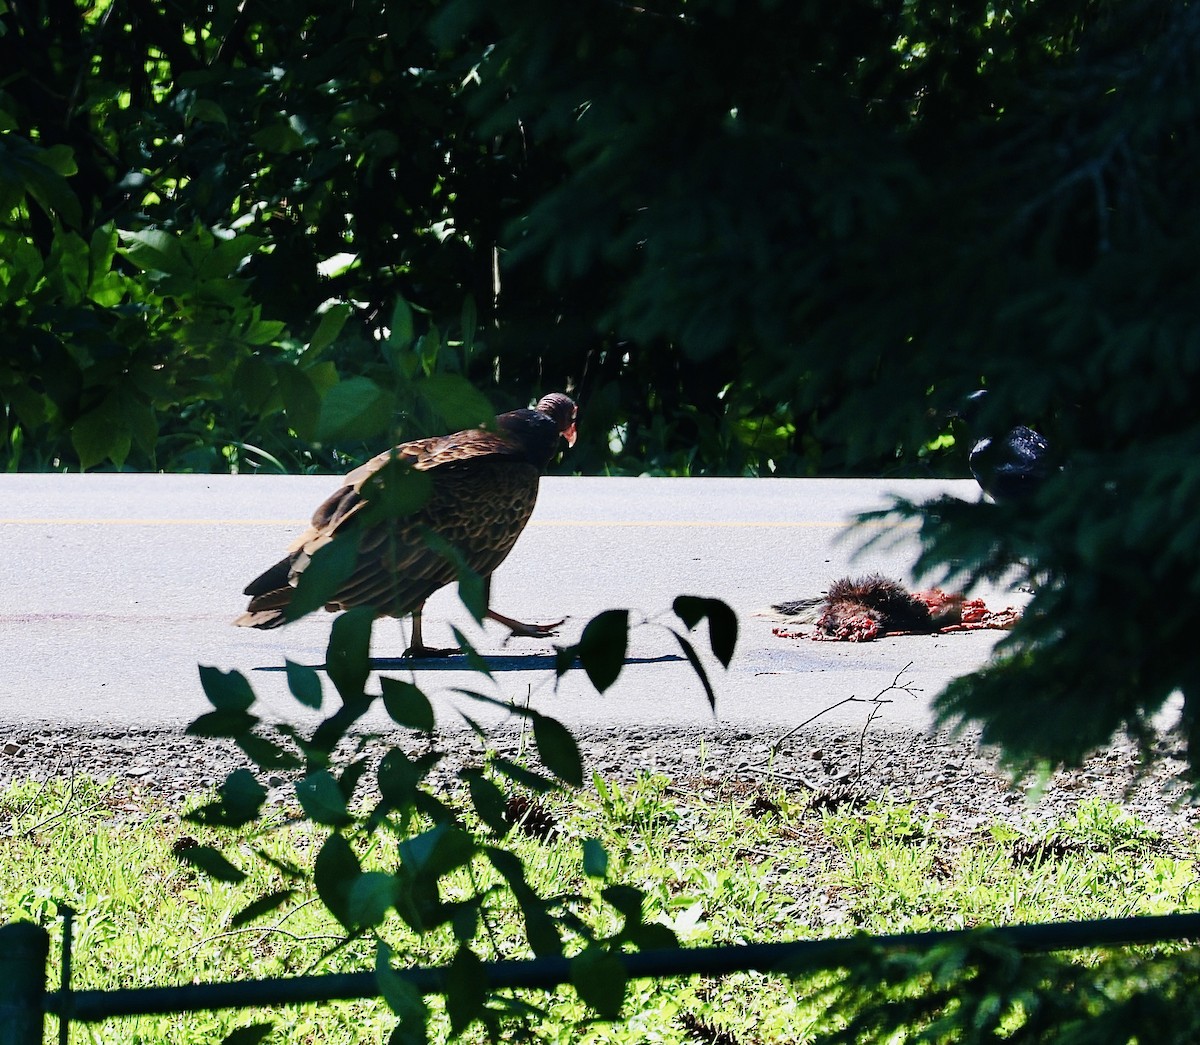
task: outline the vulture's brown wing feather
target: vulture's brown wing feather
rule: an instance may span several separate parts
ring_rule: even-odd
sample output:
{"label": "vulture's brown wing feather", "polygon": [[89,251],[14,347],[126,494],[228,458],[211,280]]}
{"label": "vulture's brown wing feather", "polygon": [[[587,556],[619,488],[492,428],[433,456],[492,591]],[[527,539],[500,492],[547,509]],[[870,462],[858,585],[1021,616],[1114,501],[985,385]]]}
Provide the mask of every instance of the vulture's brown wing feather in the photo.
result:
{"label": "vulture's brown wing feather", "polygon": [[[326,606],[331,612],[369,604],[382,615],[401,616],[419,607],[435,591],[456,579],[455,566],[428,544],[426,533],[436,533],[458,549],[472,570],[487,576],[507,557],[531,515],[538,490],[539,468],[523,459],[525,450],[511,434],[481,429],[406,443],[379,455],[347,474],[342,486],[315,510],[310,527],[295,540],[286,557],[248,585],[244,592],[252,597],[246,613],[234,623],[261,628],[281,625],[297,578],[318,549],[334,539],[356,537],[360,551],[355,569]],[[362,492],[364,485],[396,456],[415,470],[432,474],[432,492],[427,502],[411,516],[362,524],[363,510],[369,502]]]}
{"label": "vulture's brown wing feather", "polygon": [[491,458],[502,460],[520,459],[524,457],[524,449],[512,436],[502,432],[483,429],[476,429],[451,435],[415,441],[401,446],[397,450],[416,470],[427,471],[450,465]]}
{"label": "vulture's brown wing feather", "polygon": [[[476,460],[468,466],[460,461],[441,465],[430,499],[414,515],[370,525],[359,533],[359,558],[354,572],[330,603],[330,609],[345,609],[368,603],[387,615],[401,616],[419,607],[433,592],[456,579],[456,566],[429,545],[426,534],[434,533],[458,549],[471,569],[486,577],[506,558],[527,523],[536,499],[539,474],[535,467],[525,463]],[[466,513],[460,509],[468,503],[472,510]]]}

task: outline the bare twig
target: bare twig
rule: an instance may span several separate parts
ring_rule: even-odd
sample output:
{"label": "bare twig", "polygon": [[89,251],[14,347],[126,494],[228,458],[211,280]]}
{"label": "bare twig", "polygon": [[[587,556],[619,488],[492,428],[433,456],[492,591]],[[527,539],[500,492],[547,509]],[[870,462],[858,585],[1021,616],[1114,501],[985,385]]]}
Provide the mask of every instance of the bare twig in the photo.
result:
{"label": "bare twig", "polygon": [[[855,775],[861,775],[864,755],[866,735],[872,722],[881,714],[882,706],[895,702],[885,694],[898,691],[914,697],[923,690],[904,680],[905,675],[914,663],[910,661],[896,672],[891,682],[871,698],[862,698],[852,695],[826,707],[789,730],[770,745],[768,759],[757,764],[759,768],[767,768],[778,755],[784,743],[808,725],[825,715],[847,704],[858,703],[869,705],[870,709],[858,739],[858,760]],[[801,782],[815,790],[812,784],[801,777]],[[773,775],[784,777],[782,773],[773,770]]]}
{"label": "bare twig", "polygon": [[282,936],[297,942],[312,942],[326,940],[341,941],[342,937],[331,934],[302,935],[274,926],[267,927],[249,926],[244,928],[232,929],[205,937],[170,955],[166,960],[173,962],[184,956],[218,940],[249,934],[260,934],[260,942],[270,936]]}
{"label": "bare twig", "polygon": [[[21,836],[27,838],[70,813],[77,792],[76,781],[78,774],[78,763],[74,760],[71,764],[70,774],[67,779],[68,791],[60,808],[56,811],[22,831]],[[21,817],[33,807],[49,786],[50,777],[41,783],[37,793],[16,815]],[[103,801],[95,801],[83,808],[74,811],[78,816],[104,806]],[[5,832],[5,837],[11,837],[13,832]]]}
{"label": "bare twig", "polygon": [[874,705],[868,715],[859,737],[858,750],[858,761],[855,774],[861,777],[866,735],[872,722],[878,717],[883,701],[879,699],[886,693],[894,690],[904,692],[914,697],[920,690],[915,688],[911,683],[905,683],[901,681],[904,675],[912,666],[913,662],[909,661],[906,665],[899,670],[894,677],[892,683],[875,698]]}

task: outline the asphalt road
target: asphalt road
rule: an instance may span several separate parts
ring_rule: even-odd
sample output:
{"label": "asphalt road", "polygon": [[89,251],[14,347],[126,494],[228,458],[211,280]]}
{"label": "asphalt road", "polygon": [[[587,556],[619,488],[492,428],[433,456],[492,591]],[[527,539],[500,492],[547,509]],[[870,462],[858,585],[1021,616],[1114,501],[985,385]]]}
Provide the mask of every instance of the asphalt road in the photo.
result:
{"label": "asphalt road", "polygon": [[[837,577],[877,570],[908,581],[916,546],[915,530],[895,528],[883,546],[855,554],[867,532],[850,533],[846,523],[856,512],[885,504],[891,492],[919,499],[945,491],[976,499],[974,483],[926,481],[548,478],[529,527],[493,582],[493,607],[525,621],[569,617],[556,642],[574,642],[588,618],[609,607],[629,607],[638,621],[621,678],[601,697],[578,669],[554,683],[552,641],[511,640],[497,624],[476,628],[450,587],[426,606],[426,642],[453,644],[446,621],[456,622],[489,658],[492,680],[462,670],[462,659],[411,665],[396,659],[407,645],[407,624],[386,619],[376,624],[372,652],[380,670],[417,682],[432,696],[445,725],[462,724],[461,712],[492,722],[497,713],[454,691],[473,688],[507,700],[524,701],[573,725],[693,726],[715,723],[703,690],[661,622],[677,624],[669,606],[677,593],[718,596],[734,606],[742,629],[735,659],[728,673],[706,656],[717,695],[716,723],[751,733],[782,732],[850,697],[873,698],[900,674],[921,693],[894,692],[872,729],[924,728],[929,722],[929,701],[948,680],[987,661],[998,632],[895,638],[860,644],[784,640],[772,635],[772,620],[754,615],[775,601],[820,593]],[[229,622],[244,607],[244,583],[277,559],[337,481],[332,477],[103,475],[0,475],[0,589],[5,594],[0,621],[0,738],[5,726],[176,727],[208,709],[196,665],[240,670],[252,681],[265,717],[300,722],[306,717],[286,690],[284,659],[321,667],[332,617],[324,612],[270,633],[234,628]],[[868,709],[851,701],[820,716],[822,725],[862,725]],[[983,589],[990,606],[1019,605],[1022,595]],[[336,697],[327,685],[327,709]]]}

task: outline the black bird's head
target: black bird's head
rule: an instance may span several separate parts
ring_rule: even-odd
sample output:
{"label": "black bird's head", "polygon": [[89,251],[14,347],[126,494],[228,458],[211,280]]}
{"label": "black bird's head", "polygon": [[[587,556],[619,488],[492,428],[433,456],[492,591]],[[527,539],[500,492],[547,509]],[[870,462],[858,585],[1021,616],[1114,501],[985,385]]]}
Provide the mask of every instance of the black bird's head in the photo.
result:
{"label": "black bird's head", "polygon": [[959,419],[970,425],[974,425],[982,414],[990,394],[987,389],[978,389],[963,397],[955,408],[950,410],[948,416],[952,419]]}
{"label": "black bird's head", "polygon": [[990,430],[981,421],[988,405],[988,390],[980,389],[967,395],[953,415],[966,423],[971,433],[971,448],[968,455],[969,468],[983,491],[997,502],[1017,502],[1030,498],[1057,469],[1052,463],[1049,445],[1040,432],[1022,424]]}

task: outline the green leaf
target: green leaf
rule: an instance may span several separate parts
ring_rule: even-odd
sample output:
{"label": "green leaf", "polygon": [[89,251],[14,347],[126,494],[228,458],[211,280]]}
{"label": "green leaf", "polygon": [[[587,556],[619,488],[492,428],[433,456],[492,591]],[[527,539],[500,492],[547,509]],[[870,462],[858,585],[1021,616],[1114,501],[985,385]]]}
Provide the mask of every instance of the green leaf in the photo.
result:
{"label": "green leaf", "polygon": [[464,297],[460,312],[460,330],[462,342],[462,352],[464,368],[468,368],[474,345],[474,337],[478,323],[477,306],[473,295],[468,294]]}
{"label": "green leaf", "polygon": [[469,942],[477,934],[480,923],[480,909],[482,905],[482,898],[477,896],[446,905],[446,910],[449,915],[448,921],[456,941],[462,943]]}
{"label": "green leaf", "polygon": [[258,355],[248,357],[239,364],[232,378],[230,390],[231,396],[251,414],[263,413],[265,405],[276,392],[276,370]]}
{"label": "green leaf", "polygon": [[433,481],[428,472],[414,470],[407,461],[399,457],[392,457],[385,465],[366,480],[361,489],[362,496],[369,501],[372,518],[399,519],[413,514],[424,506],[432,495]]}
{"label": "green leaf", "polygon": [[400,809],[413,803],[418,785],[423,775],[420,765],[412,760],[399,747],[393,747],[384,756],[377,771],[377,780],[382,796],[390,803]]}
{"label": "green leaf", "polygon": [[[243,232],[231,236],[223,236],[207,237],[200,242],[199,262],[196,266],[199,278],[206,280],[224,280],[235,274],[246,258],[262,247],[262,238]],[[280,325],[274,323],[269,325],[277,331]],[[256,317],[259,312],[255,311],[251,314]]]}
{"label": "green leaf", "polygon": [[288,362],[275,366],[275,379],[289,423],[301,438],[310,441],[316,441],[321,405],[321,394],[314,382],[314,374]]}
{"label": "green leaf", "polygon": [[349,910],[349,896],[354,883],[362,872],[358,859],[345,838],[335,832],[327,838],[314,862],[314,879],[318,894],[325,905],[344,927],[350,929],[354,927]]}
{"label": "green leaf", "polygon": [[699,678],[705,690],[707,698],[711,708],[715,713],[716,696],[705,669],[691,643],[682,635],[672,630],[671,634],[675,636],[686,658]]}
{"label": "green leaf", "polygon": [[202,686],[210,703],[218,710],[246,711],[253,705],[255,698],[252,687],[243,674],[235,670],[224,672],[214,667],[201,665],[199,671]]}
{"label": "green leaf", "polygon": [[424,1045],[427,1041],[426,1026],[429,1014],[427,1006],[420,992],[412,982],[397,973],[392,966],[392,953],[386,944],[379,943],[375,965],[376,980],[383,998],[393,1013],[399,1018],[400,1022],[390,1039],[390,1045]]}
{"label": "green leaf", "polygon": [[427,332],[417,339],[414,347],[416,356],[420,363],[421,373],[427,377],[432,375],[436,372],[441,354],[441,339],[440,332],[437,327],[431,324]]}
{"label": "green leaf", "polygon": [[540,957],[550,955],[561,956],[563,952],[563,942],[559,932],[559,921],[549,913],[548,907],[557,902],[543,900],[528,884],[523,863],[516,854],[494,847],[486,847],[485,852],[490,862],[506,881],[520,909],[525,922],[526,936],[535,954]]}
{"label": "green leaf", "polygon": [[67,145],[54,145],[38,150],[38,161],[61,176],[68,177],[78,173],[78,168],[74,156],[73,150]]}
{"label": "green leaf", "polygon": [[370,606],[360,606],[343,613],[335,619],[327,648],[326,668],[328,674],[345,703],[362,697],[371,668],[370,661],[370,642],[375,613]]}
{"label": "green leaf", "polygon": [[323,720],[303,747],[312,762],[314,753],[317,757],[316,762],[322,765],[328,765],[327,760],[337,746],[359,719],[368,713],[374,700],[372,696],[361,696],[345,701],[337,711]]}
{"label": "green leaf", "polygon": [[627,885],[616,884],[605,887],[601,894],[604,900],[611,905],[625,917],[628,922],[641,925],[646,896],[637,888]]}
{"label": "green leaf", "polygon": [[559,778],[573,787],[580,787],[583,782],[583,766],[579,747],[570,731],[557,720],[541,714],[532,713],[534,739],[542,763]]}
{"label": "green leaf", "polygon": [[460,827],[447,823],[441,823],[427,831],[403,841],[399,844],[398,850],[405,865],[413,869],[440,876],[468,863],[476,853],[476,844],[472,836]]}
{"label": "green leaf", "polygon": [[678,938],[673,930],[668,926],[658,922],[644,924],[631,925],[622,934],[622,938],[633,944],[640,950],[669,950],[679,947]]}
{"label": "green leaf", "polygon": [[232,826],[238,826],[256,819],[267,796],[267,791],[250,770],[242,768],[231,772],[219,790],[220,801],[229,815],[225,822]]}
{"label": "green leaf", "polygon": [[463,633],[455,626],[451,624],[451,629],[462,653],[466,657],[467,663],[471,670],[484,675],[488,678],[492,678],[491,670],[485,659],[478,652]]}
{"label": "green leaf", "polygon": [[281,120],[264,127],[252,135],[251,139],[255,145],[265,153],[275,153],[283,155],[287,155],[304,147],[304,140],[300,133],[288,122]]}
{"label": "green leaf", "polygon": [[506,849],[488,845],[484,850],[484,855],[505,880],[514,893],[526,893],[531,891],[526,878],[524,865],[521,859],[517,854]]}
{"label": "green leaf", "polygon": [[373,927],[382,923],[390,909],[395,906],[397,883],[392,875],[378,871],[368,871],[358,876],[350,889],[348,899],[348,913],[351,923],[356,926]]}
{"label": "green leaf", "polygon": [[230,922],[231,928],[238,928],[276,910],[292,898],[295,894],[295,890],[291,888],[273,891],[262,896],[248,904],[234,915]]}
{"label": "green leaf", "polygon": [[238,746],[258,767],[265,769],[297,769],[301,763],[298,757],[270,740],[247,731],[240,731],[235,738]]}
{"label": "green leaf", "polygon": [[602,693],[616,681],[623,667],[628,647],[628,630],[629,610],[606,610],[590,620],[584,629],[577,647],[577,653],[581,664],[595,688]]}
{"label": "green leaf", "polygon": [[560,787],[557,781],[537,773],[514,761],[498,756],[493,756],[490,761],[492,765],[498,772],[524,787],[539,793],[544,793],[556,790]]}
{"label": "green leaf", "polygon": [[350,304],[342,303],[333,306],[323,313],[310,342],[308,346],[307,352],[315,356],[334,343],[344,326],[346,321],[350,314]]}
{"label": "green leaf", "polygon": [[[484,579],[468,565],[463,553],[440,534],[432,530],[427,530],[422,536],[428,547],[453,565],[458,579],[459,596],[464,605],[478,623],[482,623],[487,609],[487,591]],[[491,675],[485,668],[483,673]]]}
{"label": "green leaf", "polygon": [[[478,623],[482,623],[488,609],[488,600],[487,585],[484,577],[465,565],[458,572],[458,592],[460,600]],[[484,672],[490,676],[490,672]]]}
{"label": "green leaf", "polygon": [[[61,231],[53,240],[49,267],[62,282],[61,286],[67,293],[69,300],[73,303],[81,299],[90,284],[90,250],[84,240],[79,236],[71,232]],[[113,394],[119,395],[120,389],[114,389]]]}
{"label": "green leaf", "polygon": [[501,838],[507,835],[513,826],[506,817],[507,800],[500,788],[477,769],[461,771],[460,776],[466,781],[474,810],[481,820],[495,836]]}
{"label": "green leaf", "polygon": [[476,1019],[482,1014],[487,997],[487,978],[483,964],[477,955],[465,943],[460,945],[447,971],[446,984],[446,1006],[451,1025],[451,1035],[458,1036]]}
{"label": "green leaf", "polygon": [[473,428],[494,423],[495,411],[489,400],[466,378],[458,374],[438,373],[430,376],[416,386],[420,393],[428,402],[430,406],[443,420],[447,431]]}
{"label": "green leaf", "polygon": [[345,798],[338,783],[328,771],[318,770],[298,781],[295,786],[296,795],[307,817],[314,822],[329,826],[341,826],[351,821],[348,811]]}
{"label": "green leaf", "polygon": [[198,98],[189,107],[187,117],[189,121],[201,121],[221,124],[227,127],[229,123],[228,118],[221,106],[216,102],[210,99]]}
{"label": "green leaf", "polygon": [[585,874],[590,877],[603,879],[607,876],[608,866],[608,855],[603,845],[599,840],[592,838],[583,839],[582,847],[583,855],[583,869]]}
{"label": "green leaf", "polygon": [[132,444],[131,432],[120,410],[116,395],[106,398],[100,405],[77,418],[70,428],[71,443],[79,457],[81,468],[85,470],[98,464],[107,459],[119,467],[124,463]]}
{"label": "green leaf", "polygon": [[158,272],[170,275],[194,275],[194,270],[186,255],[182,242],[178,237],[158,229],[149,229],[136,232],[119,231],[119,236],[126,245],[120,252],[136,266],[146,272]]}
{"label": "green leaf", "polygon": [[435,726],[435,716],[433,708],[426,694],[414,684],[382,675],[380,681],[384,706],[390,718],[397,724],[403,727],[429,733],[433,733]]}
{"label": "green leaf", "polygon": [[719,599],[680,595],[673,601],[673,609],[690,631],[702,620],[707,619],[708,623],[710,647],[714,655],[727,669],[735,650],[738,634],[737,616],[730,606]]}
{"label": "green leaf", "polygon": [[244,880],[246,875],[215,849],[207,846],[194,846],[179,851],[178,855],[181,860],[203,871],[211,877],[230,883],[238,883]]}
{"label": "green leaf", "polygon": [[414,336],[414,325],[411,307],[403,297],[397,296],[392,312],[389,326],[388,343],[398,351],[406,350],[411,346]]}
{"label": "green leaf", "polygon": [[[18,137],[5,140],[6,149],[0,150],[0,161],[7,160],[10,170],[0,166],[0,189],[6,188],[5,181],[15,176],[19,191],[22,187],[49,215],[56,215],[66,226],[79,227],[82,223],[82,211],[79,199],[65,178],[78,172],[74,154],[69,146],[59,145],[43,148],[34,146]],[[12,200],[9,206],[15,205],[18,200]]]}
{"label": "green leaf", "polygon": [[359,758],[346,767],[337,779],[339,789],[348,806],[352,803],[354,794],[361,779],[365,774],[370,764],[370,759],[364,756]]}
{"label": "green leaf", "polygon": [[258,724],[259,719],[245,711],[219,710],[199,716],[189,724],[186,731],[189,736],[240,738],[248,734]]}
{"label": "green leaf", "polygon": [[273,1023],[258,1022],[245,1025],[234,1029],[222,1039],[220,1045],[258,1045],[270,1035],[274,1028]]}
{"label": "green leaf", "polygon": [[393,396],[367,377],[353,377],[340,382],[325,393],[321,403],[317,431],[318,441],[369,439],[387,431],[391,427],[394,411]]}
{"label": "green leaf", "polygon": [[117,394],[119,405],[126,427],[138,449],[149,455],[153,455],[159,432],[158,420],[154,409],[150,404],[122,388]]}
{"label": "green leaf", "polygon": [[108,282],[118,241],[117,233],[114,225],[110,223],[99,227],[93,232],[89,246],[89,269],[90,273],[89,294],[96,303],[106,306],[115,305],[120,299],[119,295],[113,300],[111,286]]}
{"label": "green leaf", "polygon": [[624,1002],[627,984],[627,975],[623,965],[614,953],[592,944],[571,960],[570,967],[571,982],[580,998],[604,1019],[615,1020],[619,1018]]}
{"label": "green leaf", "polygon": [[297,663],[285,658],[286,675],[290,691],[302,705],[314,709],[321,707],[323,697],[320,676],[314,669]]}
{"label": "green leaf", "polygon": [[555,674],[559,678],[572,668],[578,660],[578,645],[571,645],[564,647],[555,647]]}
{"label": "green leaf", "polygon": [[285,616],[288,621],[295,621],[315,610],[323,608],[334,596],[345,580],[351,576],[357,563],[358,551],[356,542],[352,540],[332,540],[312,553],[304,563],[296,579],[296,588],[285,610]]}

